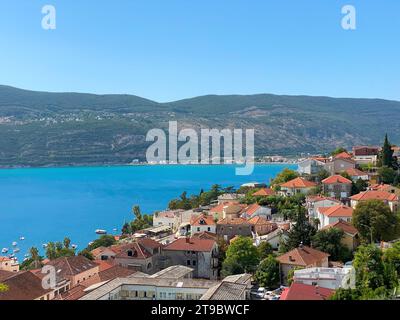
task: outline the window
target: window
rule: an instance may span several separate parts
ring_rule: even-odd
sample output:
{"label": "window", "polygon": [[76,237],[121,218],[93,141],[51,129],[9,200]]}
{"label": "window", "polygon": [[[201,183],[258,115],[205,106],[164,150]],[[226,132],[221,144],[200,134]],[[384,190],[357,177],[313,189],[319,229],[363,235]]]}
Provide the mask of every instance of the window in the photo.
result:
{"label": "window", "polygon": [[194,259],[192,262],[193,267],[194,266],[196,266],[196,261]]}
{"label": "window", "polygon": [[133,256],[133,251],[132,250],[128,250],[127,253],[128,256],[131,257]]}
{"label": "window", "polygon": [[210,232],[211,230],[210,226],[209,228],[208,226],[207,231]]}
{"label": "window", "polygon": [[187,260],[187,266],[190,266],[191,265],[191,261],[189,260]]}
{"label": "window", "polygon": [[199,232],[200,231],[200,227],[197,227],[197,231]]}

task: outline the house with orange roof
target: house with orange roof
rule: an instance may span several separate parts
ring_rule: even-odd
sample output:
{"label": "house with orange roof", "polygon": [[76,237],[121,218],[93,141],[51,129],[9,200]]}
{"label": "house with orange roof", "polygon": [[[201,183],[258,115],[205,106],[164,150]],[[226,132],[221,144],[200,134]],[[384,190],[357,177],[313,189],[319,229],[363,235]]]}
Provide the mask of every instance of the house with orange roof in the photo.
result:
{"label": "house with orange roof", "polygon": [[220,219],[225,218],[227,214],[233,214],[237,216],[239,216],[241,211],[245,206],[244,204],[240,204],[239,202],[235,201],[227,201],[229,202],[224,202],[217,205],[213,207],[209,210],[209,214],[211,215],[216,219]]}
{"label": "house with orange roof", "polygon": [[93,255],[94,260],[111,260],[115,257],[116,253],[112,248],[113,247],[106,247],[102,246],[91,250],[92,257]]}
{"label": "house with orange roof", "polygon": [[334,156],[334,158],[339,159],[352,159],[352,155],[351,155],[348,153],[344,151],[345,152],[342,152]]}
{"label": "house with orange roof", "polygon": [[193,278],[217,279],[218,275],[218,246],[216,241],[211,239],[202,239],[195,237],[186,237],[184,238],[180,238],[167,245],[163,249],[162,263],[164,268],[176,265],[182,265],[193,269]]}
{"label": "house with orange roof", "polygon": [[341,204],[331,207],[321,207],[317,208],[317,217],[319,221],[320,222],[318,227],[319,229],[323,228],[328,225],[332,224],[340,220],[346,221],[347,222],[351,222],[353,213],[353,208],[346,206],[342,204]]}
{"label": "house with orange roof", "polygon": [[276,193],[273,189],[269,188],[262,188],[260,189],[254,193],[252,195],[256,197],[266,197],[276,195]]}
{"label": "house with orange roof", "polygon": [[352,181],[356,182],[357,181],[360,179],[366,181],[368,181],[370,178],[369,174],[360,170],[356,168],[350,168],[345,171],[350,177],[351,177]]}
{"label": "house with orange roof", "polygon": [[216,223],[214,220],[213,216],[202,214],[200,215],[192,218],[192,220],[190,224],[191,226],[191,233],[193,236],[193,234],[205,232],[216,233]]}
{"label": "house with orange roof", "polygon": [[317,186],[317,184],[313,182],[307,180],[301,177],[298,177],[285,183],[280,184],[280,189],[279,194],[286,196],[292,196],[296,194],[301,194],[299,193],[305,194],[309,193],[311,190]]}
{"label": "house with orange roof", "polygon": [[278,228],[277,224],[268,220],[261,216],[253,216],[255,217],[249,219],[248,221],[252,226],[252,232],[257,236],[261,236],[270,233]]}
{"label": "house with orange roof", "polygon": [[375,184],[371,185],[368,189],[370,190],[379,191],[384,191],[390,193],[397,194],[395,195],[400,196],[400,189],[391,185],[387,184],[380,183],[382,184]]}
{"label": "house with orange roof", "polygon": [[334,175],[322,180],[323,192],[331,197],[339,199],[346,199],[351,196],[352,185],[352,181],[340,175]]}
{"label": "house with orange roof", "polygon": [[342,244],[346,246],[350,251],[353,251],[359,246],[360,242],[359,234],[357,229],[350,223],[342,220],[339,220],[334,223],[328,225],[321,229],[323,229],[336,228],[342,230],[344,234],[342,240],[341,239]]}
{"label": "house with orange roof", "polygon": [[19,264],[12,259],[7,257],[0,256],[0,270],[2,270],[12,272],[18,272],[19,270]]}
{"label": "house with orange roof", "polygon": [[222,219],[217,222],[217,236],[223,239],[228,242],[235,236],[247,236],[252,237],[253,233],[252,232],[252,228],[253,226],[247,219],[239,217],[240,218],[226,218]]}
{"label": "house with orange roof", "polygon": [[314,285],[310,285],[301,283],[294,282],[296,283],[292,283],[290,287],[284,289],[281,295],[279,300],[284,300],[286,301],[291,300],[314,301],[327,300],[334,294],[335,290]]}
{"label": "house with orange roof", "polygon": [[288,282],[288,275],[290,270],[299,268],[324,267],[328,267],[329,263],[328,258],[329,258],[329,254],[323,252],[304,245],[300,245],[299,247],[292,250],[284,254],[277,257],[280,266],[281,282],[286,286]]}
{"label": "house with orange roof", "polygon": [[138,240],[131,243],[121,245],[117,247],[113,247],[113,250],[117,252],[114,258],[114,264],[123,266],[123,267],[135,269],[135,270],[151,274],[159,271],[159,260],[161,255],[162,245],[158,242],[154,240],[148,238],[138,239]]}
{"label": "house with orange roof", "polygon": [[317,208],[322,207],[331,207],[336,205],[341,204],[341,201],[337,199],[329,197],[318,195],[314,195],[306,197],[306,207],[308,211],[308,215],[310,219],[318,217],[317,216],[317,211],[316,213]]}
{"label": "house with orange roof", "polygon": [[378,200],[382,201],[389,206],[392,212],[396,212],[398,210],[399,206],[399,198],[396,194],[385,191],[372,190],[368,190],[355,195],[354,195],[350,197],[351,201],[351,206],[354,210],[358,204],[362,201],[373,200]]}
{"label": "house with orange roof", "polygon": [[241,213],[241,217],[248,219],[258,216],[261,216],[268,220],[271,220],[272,216],[272,209],[266,206],[262,206],[256,203],[253,204],[251,204],[243,209]]}

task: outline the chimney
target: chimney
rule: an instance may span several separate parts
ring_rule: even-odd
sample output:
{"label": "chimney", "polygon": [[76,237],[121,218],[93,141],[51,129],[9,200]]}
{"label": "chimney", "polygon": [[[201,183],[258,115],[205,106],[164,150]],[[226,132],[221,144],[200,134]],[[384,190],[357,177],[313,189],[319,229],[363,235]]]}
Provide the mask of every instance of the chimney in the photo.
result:
{"label": "chimney", "polygon": [[186,239],[186,243],[190,243],[190,237],[187,236]]}

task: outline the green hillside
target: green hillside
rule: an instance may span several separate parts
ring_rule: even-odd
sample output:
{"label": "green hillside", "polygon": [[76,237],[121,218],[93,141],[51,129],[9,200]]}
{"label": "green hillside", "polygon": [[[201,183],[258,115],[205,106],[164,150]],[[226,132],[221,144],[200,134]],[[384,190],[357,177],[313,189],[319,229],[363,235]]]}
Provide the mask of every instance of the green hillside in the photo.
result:
{"label": "green hillside", "polygon": [[182,127],[206,128],[256,128],[256,154],[295,154],[301,152],[319,152],[328,151],[338,146],[349,147],[356,144],[380,144],[384,134],[388,132],[393,143],[400,143],[400,102],[375,99],[350,99],[302,96],[282,96],[266,94],[252,95],[230,95],[222,96],[210,95],[166,103],[159,103],[132,95],[99,95],[75,93],[53,93],[28,91],[0,85],[0,166],[31,166],[109,164],[130,163],[135,157],[144,160],[145,151],[148,145],[145,141],[145,133],[152,128],[165,128],[170,120],[177,120]]}

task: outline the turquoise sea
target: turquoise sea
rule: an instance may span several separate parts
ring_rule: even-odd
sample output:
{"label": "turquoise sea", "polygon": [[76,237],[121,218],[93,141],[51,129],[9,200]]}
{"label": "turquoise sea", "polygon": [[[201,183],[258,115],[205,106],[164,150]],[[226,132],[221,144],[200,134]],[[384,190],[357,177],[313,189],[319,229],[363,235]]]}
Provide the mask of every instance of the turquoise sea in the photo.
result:
{"label": "turquoise sea", "polygon": [[[22,258],[31,245],[41,248],[43,243],[51,241],[62,241],[66,235],[81,249],[98,236],[93,232],[97,229],[105,229],[110,232],[115,228],[119,230],[124,222],[133,218],[131,211],[132,205],[139,205],[144,213],[165,209],[170,199],[178,197],[183,191],[197,194],[202,189],[207,190],[213,184],[217,183],[223,186],[239,186],[244,183],[254,181],[266,183],[285,167],[296,168],[296,165],[266,164],[257,165],[251,176],[236,176],[234,165],[211,165],[207,166],[193,165],[96,167],[25,169],[8,169],[0,170],[0,249],[6,247],[12,249],[12,242],[17,241],[20,249],[19,258]],[[20,236],[25,236],[24,242],[19,240]]]}

